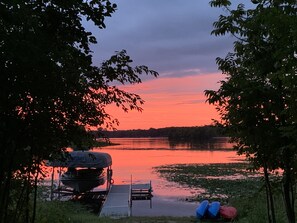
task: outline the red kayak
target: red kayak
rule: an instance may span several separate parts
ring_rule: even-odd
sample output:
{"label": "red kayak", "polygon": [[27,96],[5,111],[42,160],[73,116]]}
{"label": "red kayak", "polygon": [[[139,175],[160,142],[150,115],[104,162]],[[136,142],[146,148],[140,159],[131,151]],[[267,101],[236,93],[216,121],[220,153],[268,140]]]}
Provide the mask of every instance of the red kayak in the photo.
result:
{"label": "red kayak", "polygon": [[221,217],[227,220],[234,220],[236,218],[237,214],[237,209],[231,206],[222,206],[221,205],[220,210],[219,212]]}

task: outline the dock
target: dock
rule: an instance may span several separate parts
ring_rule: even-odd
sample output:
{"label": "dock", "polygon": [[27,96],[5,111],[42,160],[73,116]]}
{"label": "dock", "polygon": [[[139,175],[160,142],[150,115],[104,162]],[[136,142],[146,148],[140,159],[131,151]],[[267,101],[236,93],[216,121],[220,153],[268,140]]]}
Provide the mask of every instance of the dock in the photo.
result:
{"label": "dock", "polygon": [[152,208],[152,196],[153,198],[152,191],[152,186],[150,181],[149,183],[145,184],[132,184],[131,187],[131,207],[132,205],[132,201],[142,200],[146,200],[150,201],[150,208]]}
{"label": "dock", "polygon": [[100,213],[100,217],[111,217],[116,218],[127,217],[131,216],[132,211],[132,200],[150,200],[150,208],[152,208],[152,188],[151,183],[146,184],[112,185],[111,186],[109,191],[104,202]]}
{"label": "dock", "polygon": [[127,217],[131,215],[131,185],[111,185],[110,191],[109,192],[104,203],[100,213],[100,217]]}

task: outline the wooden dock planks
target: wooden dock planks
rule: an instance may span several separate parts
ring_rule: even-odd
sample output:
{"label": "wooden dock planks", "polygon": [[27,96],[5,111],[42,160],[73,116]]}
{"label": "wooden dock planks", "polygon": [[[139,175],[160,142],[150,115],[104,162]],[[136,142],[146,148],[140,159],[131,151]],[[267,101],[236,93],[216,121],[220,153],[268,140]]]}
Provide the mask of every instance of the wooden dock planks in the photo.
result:
{"label": "wooden dock planks", "polygon": [[151,199],[153,197],[152,193],[152,189],[151,182],[148,184],[142,184],[120,185],[112,185],[104,203],[100,213],[100,217],[115,217],[113,218],[127,217],[131,215],[132,204],[132,200],[150,200],[150,208],[152,208],[152,204]]}
{"label": "wooden dock planks", "polygon": [[151,182],[150,183],[144,184],[133,184],[131,190],[132,188],[131,197],[131,207],[132,205],[132,200],[149,200],[150,202],[150,208],[152,208],[152,197],[153,197],[152,193],[152,189]]}
{"label": "wooden dock planks", "polygon": [[131,200],[131,185],[112,185],[108,194],[106,200],[103,205],[102,209],[100,213],[100,217],[127,217],[131,215],[131,204],[130,206]]}

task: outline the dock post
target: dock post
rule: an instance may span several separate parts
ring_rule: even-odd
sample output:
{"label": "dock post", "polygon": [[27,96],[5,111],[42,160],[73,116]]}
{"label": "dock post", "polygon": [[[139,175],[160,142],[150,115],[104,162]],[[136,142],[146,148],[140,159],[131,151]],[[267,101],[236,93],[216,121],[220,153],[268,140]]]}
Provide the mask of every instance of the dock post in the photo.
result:
{"label": "dock post", "polygon": [[60,195],[61,197],[60,193],[61,181],[61,172],[62,168],[60,166],[59,171],[59,175],[58,188],[58,198],[60,201]]}
{"label": "dock post", "polygon": [[50,198],[51,202],[53,199],[53,187],[54,173],[54,166],[52,169],[51,185]]}
{"label": "dock post", "polygon": [[150,209],[152,209],[152,196],[151,198],[152,194],[151,195],[152,191],[152,188],[151,179],[150,182],[150,186],[149,190],[150,194]]}
{"label": "dock post", "polygon": [[111,184],[113,183],[112,176],[112,170],[110,165],[107,169],[107,180],[106,187],[106,191],[109,191],[110,189]]}

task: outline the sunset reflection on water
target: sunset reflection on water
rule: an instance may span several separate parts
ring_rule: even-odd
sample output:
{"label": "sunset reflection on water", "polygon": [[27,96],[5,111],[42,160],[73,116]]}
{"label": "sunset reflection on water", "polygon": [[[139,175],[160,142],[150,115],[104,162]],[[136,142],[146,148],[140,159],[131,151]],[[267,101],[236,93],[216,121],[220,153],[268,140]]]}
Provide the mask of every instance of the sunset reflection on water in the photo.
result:
{"label": "sunset reflection on water", "polygon": [[112,138],[111,141],[114,145],[103,148],[114,149],[128,149],[132,150],[149,149],[163,149],[176,150],[176,149],[180,150],[184,149],[187,150],[191,149],[196,150],[204,150],[227,149],[232,149],[232,144],[228,142],[228,139],[223,137],[221,138],[216,138],[215,140],[207,142],[182,142],[170,141],[164,137],[154,138]]}
{"label": "sunset reflection on water", "polygon": [[94,151],[100,151],[109,153],[112,157],[113,161],[112,170],[113,168],[113,177],[115,184],[125,184],[131,182],[131,176],[133,183],[142,183],[152,181],[154,191],[154,195],[183,197],[184,196],[190,196],[197,192],[198,190],[186,188],[175,183],[169,182],[164,179],[160,178],[154,170],[154,167],[173,164],[193,164],[226,163],[237,162],[242,159],[231,149],[231,145],[224,141],[213,143],[212,145],[208,144],[204,144],[207,148],[195,150],[193,147],[189,147],[190,144],[185,143],[177,144],[173,147],[166,138],[115,138],[110,141],[119,145],[117,145],[94,149]]}

